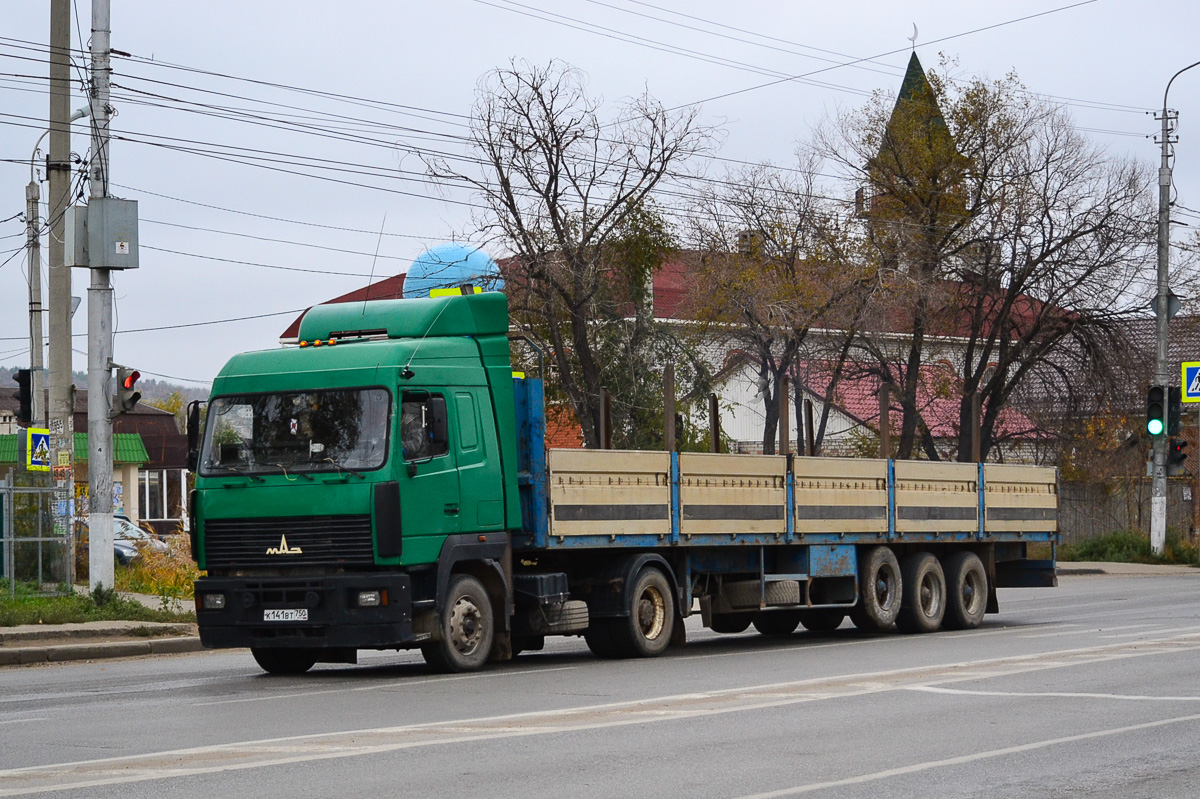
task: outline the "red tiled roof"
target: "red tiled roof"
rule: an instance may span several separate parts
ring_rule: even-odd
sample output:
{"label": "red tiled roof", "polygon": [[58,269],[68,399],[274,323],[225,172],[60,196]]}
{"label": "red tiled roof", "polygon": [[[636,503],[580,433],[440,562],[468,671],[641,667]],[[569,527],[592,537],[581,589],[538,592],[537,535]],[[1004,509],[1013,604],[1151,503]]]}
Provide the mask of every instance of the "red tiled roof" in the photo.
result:
{"label": "red tiled roof", "polygon": [[[934,439],[951,439],[959,437],[959,427],[961,390],[958,376],[944,365],[928,365],[921,368],[921,378],[917,391],[917,406]],[[855,374],[851,371],[840,379],[831,403],[867,426],[878,430],[880,377],[872,374]],[[1000,410],[996,426],[996,435],[1024,438],[1036,436],[1036,425],[1026,416],[1010,408]],[[797,365],[802,384],[812,394],[823,397],[832,375],[832,365],[826,362],[803,362]],[[890,430],[898,431],[902,420],[902,411],[894,395],[891,400],[889,416]]]}
{"label": "red tiled roof", "polygon": [[[403,286],[406,274],[398,274],[367,285],[323,303],[328,304],[376,300],[399,299],[403,297]],[[311,306],[293,320],[281,335],[280,339],[286,341],[297,339],[300,324],[304,316],[311,308]]]}

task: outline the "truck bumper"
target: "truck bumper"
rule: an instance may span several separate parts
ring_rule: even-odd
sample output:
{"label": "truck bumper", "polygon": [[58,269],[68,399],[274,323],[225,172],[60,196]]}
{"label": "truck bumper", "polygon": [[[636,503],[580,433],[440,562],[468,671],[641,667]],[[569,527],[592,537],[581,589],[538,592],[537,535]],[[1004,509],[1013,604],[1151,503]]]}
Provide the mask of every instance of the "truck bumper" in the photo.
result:
{"label": "truck bumper", "polygon": [[[409,576],[402,574],[368,574],[308,578],[201,578],[196,581],[197,619],[201,642],[207,648],[266,647],[297,647],[323,649],[403,648],[417,642],[412,629],[412,605]],[[363,607],[358,603],[361,592],[378,592],[380,605]],[[222,595],[224,607],[216,607],[211,595]]]}

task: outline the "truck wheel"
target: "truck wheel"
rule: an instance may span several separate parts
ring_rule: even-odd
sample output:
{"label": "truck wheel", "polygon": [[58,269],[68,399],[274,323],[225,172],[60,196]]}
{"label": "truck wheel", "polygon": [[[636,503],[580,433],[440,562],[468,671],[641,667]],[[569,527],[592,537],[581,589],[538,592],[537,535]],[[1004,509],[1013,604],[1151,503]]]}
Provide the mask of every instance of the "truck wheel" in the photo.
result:
{"label": "truck wheel", "polygon": [[935,556],[927,552],[918,552],[906,556],[901,567],[903,583],[903,600],[896,622],[899,629],[907,633],[921,633],[934,632],[940,627],[946,608],[946,582],[941,565]]}
{"label": "truck wheel", "polygon": [[618,650],[616,639],[616,622],[623,621],[619,619],[601,618],[592,617],[584,634],[585,641],[590,651],[597,657],[603,659],[615,659],[623,656]]}
{"label": "truck wheel", "polygon": [[308,671],[315,663],[317,659],[317,654],[315,650],[303,648],[285,649],[251,647],[251,653],[255,660],[262,669],[270,674],[283,675],[297,675]]}
{"label": "truck wheel", "polygon": [[815,632],[830,632],[839,628],[846,616],[845,611],[831,608],[819,608],[800,611],[800,624],[808,630]]}
{"label": "truck wheel", "polygon": [[459,672],[476,670],[484,665],[491,651],[494,634],[494,622],[491,602],[482,584],[474,576],[459,574],[451,580],[442,612],[441,625],[442,640],[422,644],[421,651],[429,667],[441,672]]}
{"label": "truck wheel", "polygon": [[748,629],[754,617],[753,613],[721,613],[712,615],[710,629],[715,632],[725,634],[735,634],[744,632]]}
{"label": "truck wheel", "polygon": [[885,546],[877,546],[866,551],[865,557],[860,558],[859,602],[850,612],[851,621],[860,629],[870,631],[882,631],[888,629],[895,622],[901,606],[902,580],[900,566],[892,550]]}
{"label": "truck wheel", "polygon": [[950,556],[943,565],[947,590],[946,610],[942,623],[944,629],[959,630],[976,628],[982,623],[986,610],[988,590],[986,570],[981,560],[974,552],[962,551]]}
{"label": "truck wheel", "polygon": [[619,657],[653,657],[661,654],[668,647],[673,632],[676,616],[671,588],[665,575],[656,568],[646,568],[639,574],[629,595],[629,616],[613,620],[613,639]]}
{"label": "truck wheel", "polygon": [[800,611],[794,610],[779,610],[759,613],[753,620],[754,626],[759,633],[767,636],[780,637],[792,634],[801,623]]}

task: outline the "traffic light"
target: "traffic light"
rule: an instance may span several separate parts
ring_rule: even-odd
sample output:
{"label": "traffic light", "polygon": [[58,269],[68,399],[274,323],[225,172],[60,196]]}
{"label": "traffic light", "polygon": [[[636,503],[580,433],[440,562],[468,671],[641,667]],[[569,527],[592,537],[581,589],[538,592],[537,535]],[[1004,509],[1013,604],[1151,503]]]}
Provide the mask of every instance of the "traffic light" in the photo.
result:
{"label": "traffic light", "polygon": [[118,380],[117,401],[117,413],[127,413],[132,411],[142,396],[140,391],[136,390],[136,382],[140,377],[140,372],[126,367],[118,367],[117,376]]}
{"label": "traffic light", "polygon": [[1178,387],[1168,387],[1167,394],[1168,401],[1167,428],[1167,434],[1171,436],[1179,435],[1181,428],[1181,389]]}
{"label": "traffic light", "polygon": [[32,414],[32,371],[28,369],[19,369],[13,376],[13,380],[18,383],[19,389],[13,395],[18,401],[18,408],[16,412],[16,418],[19,425],[26,428],[30,426]]}
{"label": "traffic light", "polygon": [[1151,385],[1148,390],[1146,416],[1146,431],[1152,436],[1159,436],[1165,433],[1167,424],[1166,391],[1165,387],[1160,385]]}
{"label": "traffic light", "polygon": [[1169,440],[1166,465],[1166,472],[1168,476],[1179,476],[1186,474],[1185,465],[1187,456],[1184,450],[1188,446],[1188,442],[1182,439],[1175,439],[1173,438]]}

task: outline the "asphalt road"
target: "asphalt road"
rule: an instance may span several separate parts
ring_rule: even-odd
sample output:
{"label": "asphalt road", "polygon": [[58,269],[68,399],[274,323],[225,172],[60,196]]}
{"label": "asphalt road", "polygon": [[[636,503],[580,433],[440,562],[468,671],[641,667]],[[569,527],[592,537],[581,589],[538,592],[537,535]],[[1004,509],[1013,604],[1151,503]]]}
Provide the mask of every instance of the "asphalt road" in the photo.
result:
{"label": "asphalt road", "polygon": [[52,793],[64,797],[508,797],[588,799],[595,797],[777,797],[803,795],[850,797],[1200,797],[1200,578],[1199,574],[1155,577],[1064,577],[1058,589],[1001,590],[1001,611],[977,631],[919,636],[863,635],[847,624],[834,635],[716,636],[689,622],[690,645],[658,660],[602,662],[592,658],[579,638],[551,640],[546,649],[473,675],[429,676],[416,653],[372,653],[356,667],[325,665],[300,678],[268,677],[240,650],[0,670],[0,796]]}

